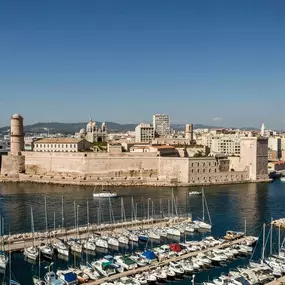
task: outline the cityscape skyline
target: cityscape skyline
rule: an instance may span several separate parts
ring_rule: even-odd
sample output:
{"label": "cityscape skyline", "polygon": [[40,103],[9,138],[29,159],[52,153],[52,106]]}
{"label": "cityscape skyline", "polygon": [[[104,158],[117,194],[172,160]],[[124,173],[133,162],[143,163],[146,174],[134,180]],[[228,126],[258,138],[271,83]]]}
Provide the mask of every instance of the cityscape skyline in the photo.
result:
{"label": "cityscape skyline", "polygon": [[281,112],[276,111],[275,102],[283,102],[285,54],[284,56],[285,39],[281,36],[285,27],[284,2],[249,1],[181,1],[178,6],[174,1],[104,1],[88,1],[81,3],[74,1],[50,1],[44,4],[32,0],[24,3],[20,1],[3,3],[0,12],[0,28],[2,40],[0,47],[0,123],[1,127],[9,125],[10,114],[19,113],[24,116],[26,125],[41,122],[86,122],[90,116],[99,121],[108,121],[122,123],[130,123],[151,122],[151,116],[156,113],[169,114],[172,123],[177,124],[189,123],[229,127],[260,127],[263,122],[269,129],[283,129],[285,122]]}

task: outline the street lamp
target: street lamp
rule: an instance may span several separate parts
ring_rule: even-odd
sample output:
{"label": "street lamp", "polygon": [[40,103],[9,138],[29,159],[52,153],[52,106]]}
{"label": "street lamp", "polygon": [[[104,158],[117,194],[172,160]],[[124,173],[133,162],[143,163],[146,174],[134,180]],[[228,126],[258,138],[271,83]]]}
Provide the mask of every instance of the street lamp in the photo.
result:
{"label": "street lamp", "polygon": [[195,283],[194,281],[195,279],[195,274],[193,274],[192,277],[192,285],[196,284]]}
{"label": "street lamp", "polygon": [[54,263],[52,262],[47,266],[46,265],[45,269],[48,269],[49,275],[48,284],[51,285],[51,280],[50,271],[50,267],[53,266]]}

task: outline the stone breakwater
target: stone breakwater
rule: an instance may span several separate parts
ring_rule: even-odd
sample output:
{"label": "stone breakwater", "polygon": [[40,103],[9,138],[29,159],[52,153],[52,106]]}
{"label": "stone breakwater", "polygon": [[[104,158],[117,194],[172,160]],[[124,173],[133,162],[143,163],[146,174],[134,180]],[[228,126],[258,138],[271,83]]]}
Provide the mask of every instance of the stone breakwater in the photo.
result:
{"label": "stone breakwater", "polygon": [[276,227],[279,227],[285,229],[285,218],[282,218],[275,220],[271,222],[272,225]]}
{"label": "stone breakwater", "polygon": [[199,183],[185,183],[177,182],[177,180],[169,181],[162,180],[158,178],[151,179],[147,179],[139,177],[134,178],[122,179],[106,179],[94,180],[92,179],[88,180],[81,180],[76,177],[68,176],[56,177],[33,175],[29,175],[21,174],[16,176],[6,176],[0,175],[0,182],[5,183],[31,183],[48,184],[52,184],[66,186],[72,185],[79,186],[96,186],[100,185],[116,187],[121,187],[123,186],[128,187],[132,186],[133,187],[147,186],[156,187],[183,187],[194,186],[229,185],[234,184],[259,183],[263,182],[264,183],[273,181],[271,179],[267,179],[255,181],[224,181],[208,183],[203,182]]}

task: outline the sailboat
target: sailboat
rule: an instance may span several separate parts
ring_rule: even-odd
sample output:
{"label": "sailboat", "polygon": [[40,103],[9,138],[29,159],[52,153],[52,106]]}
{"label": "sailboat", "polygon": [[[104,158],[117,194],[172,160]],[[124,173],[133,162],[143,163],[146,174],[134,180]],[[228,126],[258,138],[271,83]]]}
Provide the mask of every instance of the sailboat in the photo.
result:
{"label": "sailboat", "polygon": [[109,190],[104,189],[102,184],[102,188],[101,192],[97,192],[97,193],[95,192],[96,188],[95,188],[93,193],[93,197],[98,198],[113,198],[118,196],[119,195],[115,192],[112,192]]}
{"label": "sailboat", "polygon": [[36,260],[38,258],[39,252],[36,246],[35,245],[34,230],[34,226],[33,213],[32,206],[31,209],[31,227],[33,238],[33,246],[29,247],[26,247],[24,250],[24,255],[29,258],[33,260]]}
{"label": "sailboat", "polygon": [[46,196],[45,199],[45,215],[46,231],[46,235],[47,239],[46,240],[46,244],[42,245],[39,246],[39,249],[43,256],[48,257],[46,258],[52,259],[53,255],[54,255],[54,251],[53,247],[49,244],[48,243],[48,234],[49,236],[48,229],[48,222],[47,213],[47,209]]}
{"label": "sailboat", "polygon": [[11,254],[10,243],[10,239],[9,241],[9,285],[21,285],[21,284],[14,280],[12,280],[12,261]]}
{"label": "sailboat", "polygon": [[[204,192],[204,189],[202,189],[202,206],[203,216],[201,221],[194,221],[194,222],[200,229],[204,229],[211,230],[212,226],[211,224],[211,220],[210,216],[206,199]],[[209,220],[209,223],[206,223],[205,220],[205,206],[206,208]]]}
{"label": "sailboat", "polygon": [[2,249],[0,251],[0,268],[5,270],[6,268],[6,266],[8,262],[8,258],[4,251],[4,238],[3,236],[4,232],[3,227],[4,229],[4,218],[3,220],[0,216],[0,223],[1,239]]}
{"label": "sailboat", "polygon": [[41,280],[40,277],[40,273],[41,257],[41,251],[39,254],[39,262],[38,267],[39,265],[38,272],[39,272],[38,276],[33,276],[33,279],[34,285],[47,285],[46,281]]}

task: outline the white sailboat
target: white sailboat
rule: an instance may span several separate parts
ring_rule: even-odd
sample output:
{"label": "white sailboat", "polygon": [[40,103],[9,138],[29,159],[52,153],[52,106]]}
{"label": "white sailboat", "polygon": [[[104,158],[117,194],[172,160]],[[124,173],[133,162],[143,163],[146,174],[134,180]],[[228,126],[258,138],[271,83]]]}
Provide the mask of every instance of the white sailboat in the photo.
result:
{"label": "white sailboat", "polygon": [[96,188],[95,188],[93,193],[93,197],[98,198],[113,198],[118,196],[119,195],[115,192],[112,192],[109,190],[104,189],[102,184],[102,188],[101,192],[97,192],[97,193],[95,192]]}
{"label": "white sailboat", "polygon": [[42,280],[41,280],[40,276],[41,260],[41,253],[39,253],[39,261],[38,268],[39,266],[38,271],[38,276],[33,276],[33,279],[34,285],[47,285],[46,281]]}
{"label": "white sailboat", "polygon": [[24,255],[28,258],[33,259],[31,260],[36,260],[38,258],[39,252],[36,246],[35,245],[34,230],[34,226],[33,213],[32,206],[31,208],[31,225],[33,240],[33,246],[29,247],[26,247],[24,250]]}
{"label": "white sailboat", "polygon": [[8,262],[8,256],[5,254],[4,249],[4,236],[3,238],[4,234],[4,218],[1,218],[0,216],[0,226],[1,236],[1,240],[2,248],[0,252],[0,267],[1,269],[5,269]]}
{"label": "white sailboat", "polygon": [[[203,216],[201,221],[194,221],[194,222],[198,227],[202,229],[211,230],[212,226],[211,224],[211,220],[209,211],[206,199],[203,188],[202,190],[202,206]],[[210,223],[206,223],[205,220],[205,206],[207,211],[209,222]]]}

